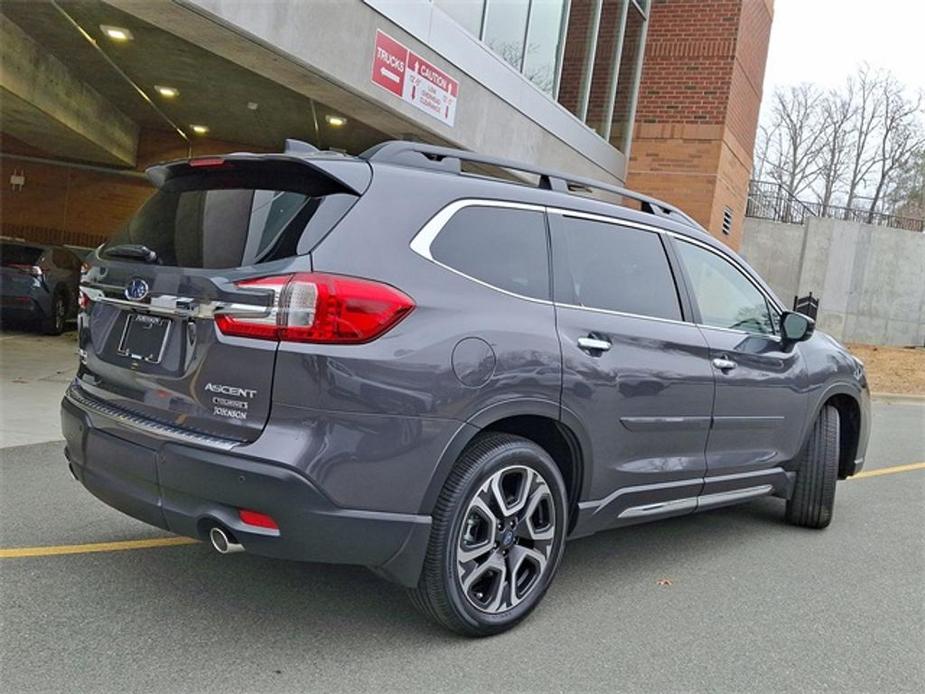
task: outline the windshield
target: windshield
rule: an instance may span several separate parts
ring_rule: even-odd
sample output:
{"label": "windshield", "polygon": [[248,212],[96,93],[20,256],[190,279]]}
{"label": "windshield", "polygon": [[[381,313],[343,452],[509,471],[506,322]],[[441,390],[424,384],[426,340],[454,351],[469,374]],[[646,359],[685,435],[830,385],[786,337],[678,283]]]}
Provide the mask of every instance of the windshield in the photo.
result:
{"label": "windshield", "polygon": [[163,265],[193,268],[227,268],[263,262],[296,255],[300,237],[326,199],[346,197],[355,198],[341,193],[318,194],[317,186],[313,188],[309,177],[237,175],[232,179],[213,174],[200,174],[168,180],[141,208],[121,232],[101,250],[105,258],[107,249],[126,244],[145,246],[157,254],[157,262]]}

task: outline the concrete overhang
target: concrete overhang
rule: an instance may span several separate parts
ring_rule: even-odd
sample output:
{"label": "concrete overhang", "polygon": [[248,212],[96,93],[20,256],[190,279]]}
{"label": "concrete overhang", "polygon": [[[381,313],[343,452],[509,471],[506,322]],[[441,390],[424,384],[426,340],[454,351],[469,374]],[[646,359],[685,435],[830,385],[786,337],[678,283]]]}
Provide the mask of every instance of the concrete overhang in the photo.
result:
{"label": "concrete overhang", "polygon": [[137,124],[122,113],[90,86],[73,75],[63,63],[51,55],[7,17],[0,15],[0,117],[3,131],[28,144],[63,158],[130,167],[135,166],[139,129]]}
{"label": "concrete overhang", "polygon": [[[464,147],[613,182],[622,182],[625,166],[623,155],[541,93],[469,36],[471,58],[467,70],[498,72],[503,78],[472,75],[360,0],[346,0],[318,4],[289,0],[270,2],[228,2],[224,0],[177,0],[158,2],[131,0],[104,0],[105,4],[170,33],[292,91],[326,105],[392,138],[409,138]],[[382,29],[458,80],[460,96],[454,126],[445,125],[371,82],[371,70],[377,29]],[[450,30],[446,25],[441,35],[445,38]]]}

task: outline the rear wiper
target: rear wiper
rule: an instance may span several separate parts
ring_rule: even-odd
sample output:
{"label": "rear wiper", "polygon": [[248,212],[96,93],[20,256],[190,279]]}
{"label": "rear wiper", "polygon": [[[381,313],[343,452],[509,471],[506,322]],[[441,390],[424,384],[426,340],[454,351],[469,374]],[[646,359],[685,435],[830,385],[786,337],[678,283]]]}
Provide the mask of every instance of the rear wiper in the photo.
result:
{"label": "rear wiper", "polygon": [[147,263],[158,263],[158,257],[156,252],[144,245],[138,244],[119,244],[104,249],[103,254],[108,257],[123,258],[137,260]]}

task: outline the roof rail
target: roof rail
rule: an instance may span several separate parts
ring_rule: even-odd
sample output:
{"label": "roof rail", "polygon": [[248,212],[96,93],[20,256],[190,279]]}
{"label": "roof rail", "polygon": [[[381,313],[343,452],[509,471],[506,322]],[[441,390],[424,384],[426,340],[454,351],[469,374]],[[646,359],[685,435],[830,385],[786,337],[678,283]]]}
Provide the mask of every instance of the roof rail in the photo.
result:
{"label": "roof rail", "polygon": [[386,141],[369,149],[358,156],[371,162],[380,162],[419,168],[432,168],[451,173],[462,174],[462,161],[481,164],[538,175],[538,188],[566,193],[578,190],[597,190],[611,193],[639,202],[643,212],[676,219],[699,230],[703,228],[688,215],[673,205],[637,192],[588,178],[574,176],[565,172],[552,170],[508,159],[479,154],[464,150],[410,141]]}

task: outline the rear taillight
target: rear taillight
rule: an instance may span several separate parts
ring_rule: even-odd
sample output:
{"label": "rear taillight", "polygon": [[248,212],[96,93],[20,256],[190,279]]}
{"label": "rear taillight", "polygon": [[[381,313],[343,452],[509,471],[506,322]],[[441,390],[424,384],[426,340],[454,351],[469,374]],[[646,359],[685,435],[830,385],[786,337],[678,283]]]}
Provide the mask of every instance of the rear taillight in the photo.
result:
{"label": "rear taillight", "polygon": [[273,292],[269,309],[264,316],[255,317],[242,313],[218,313],[215,318],[217,327],[223,334],[293,342],[355,344],[371,341],[391,328],[414,308],[414,301],[402,292],[388,285],[364,279],[318,273],[300,273],[295,275],[274,276],[239,282],[236,286],[243,289],[264,289]]}
{"label": "rear taillight", "polygon": [[88,310],[91,303],[89,296],[84,290],[83,288],[78,288],[78,306],[81,311],[85,311]]}

